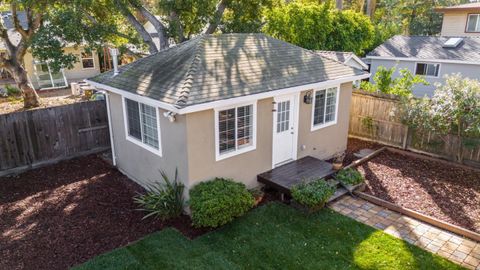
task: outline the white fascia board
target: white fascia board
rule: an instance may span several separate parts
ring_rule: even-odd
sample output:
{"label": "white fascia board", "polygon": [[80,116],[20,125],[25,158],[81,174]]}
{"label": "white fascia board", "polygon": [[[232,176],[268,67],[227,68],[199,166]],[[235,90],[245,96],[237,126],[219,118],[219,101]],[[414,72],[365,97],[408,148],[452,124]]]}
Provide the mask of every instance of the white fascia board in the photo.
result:
{"label": "white fascia board", "polygon": [[393,57],[373,56],[368,56],[365,58],[371,59],[382,60],[401,61],[422,62],[446,63],[458,64],[475,65],[480,65],[480,62],[476,61],[464,61],[458,60],[438,59],[427,59],[421,58],[401,57]]}
{"label": "white fascia board", "polygon": [[215,101],[194,105],[179,109],[173,105],[149,98],[145,97],[123,90],[88,80],[86,82],[100,89],[113,92],[123,96],[149,105],[154,106],[179,114],[184,114],[197,112],[220,107],[224,107],[233,105],[276,96],[281,95],[294,93],[312,89],[316,89],[329,86],[365,79],[370,77],[370,73],[360,75],[343,77],[337,79],[292,87],[254,94]]}
{"label": "white fascia board", "polygon": [[309,84],[293,87],[270,91],[256,94],[226,99],[195,105],[189,106],[180,110],[181,114],[186,113],[190,113],[214,108],[219,107],[229,106],[234,104],[247,102],[282,95],[291,94],[302,91],[330,86],[339,84],[347,82],[364,79],[370,77],[369,73],[355,76],[350,76],[333,80]]}
{"label": "white fascia board", "polygon": [[368,69],[368,65],[364,62],[357,56],[354,54],[352,54],[345,62],[345,63],[352,59],[358,63],[360,65],[366,70]]}
{"label": "white fascia board", "polygon": [[91,81],[87,79],[86,82],[89,84],[94,86],[99,89],[109,91],[120,95],[126,98],[134,100],[151,106],[160,108],[169,111],[179,114],[180,114],[180,110],[178,108],[171,104],[166,103],[150,98],[146,97],[136,94],[120,89],[103,84],[97,82]]}

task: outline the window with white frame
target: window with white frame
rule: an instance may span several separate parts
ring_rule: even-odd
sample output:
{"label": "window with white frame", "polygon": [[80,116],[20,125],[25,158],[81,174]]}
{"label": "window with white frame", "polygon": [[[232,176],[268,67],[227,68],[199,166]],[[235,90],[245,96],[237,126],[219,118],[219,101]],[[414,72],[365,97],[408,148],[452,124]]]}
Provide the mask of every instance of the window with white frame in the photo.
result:
{"label": "window with white frame", "polygon": [[480,32],[480,14],[469,14],[468,17],[467,23],[466,32]]}
{"label": "window with white frame", "polygon": [[85,51],[81,53],[81,57],[82,67],[85,69],[89,69],[94,68],[94,60],[93,53],[92,51],[88,52]]}
{"label": "window with white frame", "polygon": [[136,143],[140,143],[150,149],[154,149],[156,151],[160,151],[159,125],[158,122],[158,112],[157,108],[125,98],[125,105],[126,113],[125,111],[127,130],[127,138]]}
{"label": "window with white frame", "polygon": [[217,158],[226,157],[244,152],[253,149],[255,146],[254,130],[255,104],[248,104],[250,105],[238,106],[216,111],[216,122],[217,154],[218,154]]}
{"label": "window with white frame", "polygon": [[416,65],[416,69],[415,73],[416,75],[420,75],[432,77],[438,77],[439,75],[440,64],[421,63],[417,63]]}
{"label": "window with white frame", "polygon": [[323,89],[315,91],[313,106],[313,111],[312,118],[313,116],[312,125],[313,129],[319,128],[330,125],[335,124],[337,120],[338,94],[338,87],[333,87],[331,88]]}

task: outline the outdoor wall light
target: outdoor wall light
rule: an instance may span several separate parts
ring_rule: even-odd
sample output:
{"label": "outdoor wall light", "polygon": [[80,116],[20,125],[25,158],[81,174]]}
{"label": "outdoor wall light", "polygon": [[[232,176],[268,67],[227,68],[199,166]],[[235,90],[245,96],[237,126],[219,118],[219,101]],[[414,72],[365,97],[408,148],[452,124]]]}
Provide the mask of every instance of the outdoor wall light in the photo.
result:
{"label": "outdoor wall light", "polygon": [[308,91],[304,96],[304,103],[307,104],[311,104],[313,99],[312,96],[312,91]]}

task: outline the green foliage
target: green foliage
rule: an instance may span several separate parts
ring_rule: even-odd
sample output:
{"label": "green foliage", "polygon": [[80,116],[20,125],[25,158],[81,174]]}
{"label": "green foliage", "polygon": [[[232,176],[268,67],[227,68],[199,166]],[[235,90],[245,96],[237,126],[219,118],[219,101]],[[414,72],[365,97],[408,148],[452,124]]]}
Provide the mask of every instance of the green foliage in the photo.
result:
{"label": "green foliage", "polygon": [[12,86],[8,84],[5,87],[6,92],[7,96],[13,97],[17,97],[21,95],[21,90],[16,87]]}
{"label": "green foliage", "polygon": [[272,8],[273,0],[233,0],[229,2],[228,8],[225,12],[219,27],[222,33],[256,33],[260,32],[264,22],[263,14],[264,10],[268,8]]}
{"label": "green foliage", "polygon": [[134,198],[135,203],[139,204],[141,208],[140,210],[147,212],[144,218],[153,217],[160,218],[161,220],[165,220],[177,217],[181,215],[185,204],[183,199],[184,185],[178,181],[178,171],[176,170],[174,180],[170,181],[168,176],[163,172],[161,173],[164,184],[157,183],[149,187],[149,189],[146,194],[139,195]]}
{"label": "green foliage", "polygon": [[302,3],[292,2],[292,3],[275,7],[270,10],[266,11],[266,24],[262,31],[272,36],[308,49],[319,50],[352,51],[360,55],[373,44],[375,34],[373,25],[365,15],[351,11],[340,11],[331,8],[326,4],[322,5],[309,3]]}
{"label": "green foliage", "polygon": [[403,117],[403,122],[413,128],[425,131],[429,131],[444,135],[453,134],[459,137],[459,143],[456,158],[459,162],[463,162],[463,145],[466,138],[480,138],[480,81],[464,78],[459,74],[454,74],[446,76],[446,80],[444,85],[437,84],[434,96],[430,99],[407,99],[402,103]]}
{"label": "green foliage", "polygon": [[210,181],[203,182],[193,187],[190,191],[190,203],[193,225],[197,227],[217,227],[230,222],[236,217],[244,215],[247,211],[253,207],[254,203],[254,199],[251,193],[246,188],[244,184],[236,182],[230,179],[216,178]]}
{"label": "green foliage", "polygon": [[418,84],[428,85],[429,84],[423,77],[418,75],[414,75],[407,69],[401,69],[397,78],[393,79],[393,75],[397,69],[394,67],[388,69],[382,66],[380,66],[377,70],[373,78],[375,84],[368,82],[362,83],[361,86],[362,89],[369,92],[380,92],[388,94],[391,94],[403,97],[408,97],[412,95],[412,91],[414,86]]}
{"label": "green foliage", "polygon": [[335,192],[335,188],[331,186],[323,179],[317,179],[312,181],[306,182],[301,183],[294,186],[291,191],[292,198],[299,203],[311,209],[317,209],[324,206],[324,205],[328,200]]}
{"label": "green foliage", "polygon": [[363,176],[356,170],[352,168],[347,168],[349,169],[343,169],[339,171],[336,175],[336,179],[343,183],[343,184],[353,186],[362,183],[364,180]]}

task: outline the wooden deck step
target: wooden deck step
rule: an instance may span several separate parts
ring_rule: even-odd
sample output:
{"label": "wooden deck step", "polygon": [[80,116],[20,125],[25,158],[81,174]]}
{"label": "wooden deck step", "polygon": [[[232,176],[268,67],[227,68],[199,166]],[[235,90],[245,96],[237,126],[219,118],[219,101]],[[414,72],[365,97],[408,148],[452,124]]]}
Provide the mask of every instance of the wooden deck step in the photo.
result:
{"label": "wooden deck step", "polygon": [[350,192],[346,189],[342,187],[338,187],[336,191],[328,201],[327,203],[329,203],[343,196],[344,195],[349,193]]}

